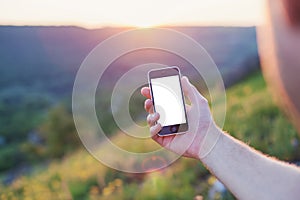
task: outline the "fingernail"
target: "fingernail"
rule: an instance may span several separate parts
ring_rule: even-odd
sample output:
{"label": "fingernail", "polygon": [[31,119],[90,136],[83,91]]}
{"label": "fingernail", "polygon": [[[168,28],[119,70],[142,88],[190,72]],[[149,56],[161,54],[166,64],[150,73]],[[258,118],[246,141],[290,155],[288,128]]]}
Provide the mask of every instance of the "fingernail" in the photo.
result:
{"label": "fingernail", "polygon": [[150,114],[150,118],[149,118],[151,122],[154,120],[154,114]]}
{"label": "fingernail", "polygon": [[153,114],[150,114],[149,119],[149,123],[153,123],[154,122],[154,118]]}

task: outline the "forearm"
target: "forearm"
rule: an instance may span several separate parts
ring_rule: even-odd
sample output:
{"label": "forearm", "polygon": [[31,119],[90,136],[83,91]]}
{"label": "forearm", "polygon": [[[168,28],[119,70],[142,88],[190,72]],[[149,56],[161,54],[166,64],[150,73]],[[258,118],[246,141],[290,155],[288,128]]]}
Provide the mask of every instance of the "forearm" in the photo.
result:
{"label": "forearm", "polygon": [[[210,153],[205,157],[200,160],[207,166],[207,167],[219,180],[225,184],[228,189],[237,197],[240,199],[295,199],[300,197],[300,170],[297,168],[286,163],[281,162],[266,156],[253,149],[237,140],[225,133],[221,133],[220,138]],[[209,133],[212,134],[220,134],[218,133]],[[218,129],[214,131],[222,131]]]}

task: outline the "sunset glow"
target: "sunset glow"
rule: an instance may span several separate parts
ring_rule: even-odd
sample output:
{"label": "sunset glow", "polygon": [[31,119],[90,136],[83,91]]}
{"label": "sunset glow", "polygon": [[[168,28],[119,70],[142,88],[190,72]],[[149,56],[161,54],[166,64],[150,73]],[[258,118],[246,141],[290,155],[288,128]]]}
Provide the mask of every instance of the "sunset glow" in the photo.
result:
{"label": "sunset glow", "polygon": [[175,0],[166,0],[162,1],[156,0],[149,1],[133,0],[123,1],[113,0],[109,1],[99,0],[75,1],[71,0],[56,1],[50,0],[25,0],[27,1],[12,0],[8,1],[4,0],[0,0],[0,24],[5,25],[73,25],[81,26],[91,28],[107,26],[126,26],[149,27],[163,25],[210,25],[249,26],[261,24],[263,11],[263,0],[193,0],[189,1]]}

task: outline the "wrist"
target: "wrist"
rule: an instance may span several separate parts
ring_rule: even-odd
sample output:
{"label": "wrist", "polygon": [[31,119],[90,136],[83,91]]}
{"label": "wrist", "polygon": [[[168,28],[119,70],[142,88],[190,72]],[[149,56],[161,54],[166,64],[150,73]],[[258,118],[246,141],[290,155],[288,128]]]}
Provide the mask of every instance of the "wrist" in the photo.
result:
{"label": "wrist", "polygon": [[202,160],[208,156],[214,149],[214,148],[217,144],[220,138],[223,133],[223,131],[219,128],[217,126],[214,122],[212,122],[209,127],[204,137],[200,148],[198,153],[197,158],[200,160]]}

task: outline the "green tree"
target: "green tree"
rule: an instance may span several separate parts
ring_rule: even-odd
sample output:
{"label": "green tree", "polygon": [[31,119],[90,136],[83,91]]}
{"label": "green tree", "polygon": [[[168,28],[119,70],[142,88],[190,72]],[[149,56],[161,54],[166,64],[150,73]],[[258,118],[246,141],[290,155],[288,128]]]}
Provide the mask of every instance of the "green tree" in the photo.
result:
{"label": "green tree", "polygon": [[48,115],[45,121],[41,126],[40,130],[42,134],[46,141],[47,154],[51,157],[62,157],[66,153],[75,149],[79,145],[80,141],[78,136],[76,130],[72,116],[72,114],[62,103],[49,111]]}

